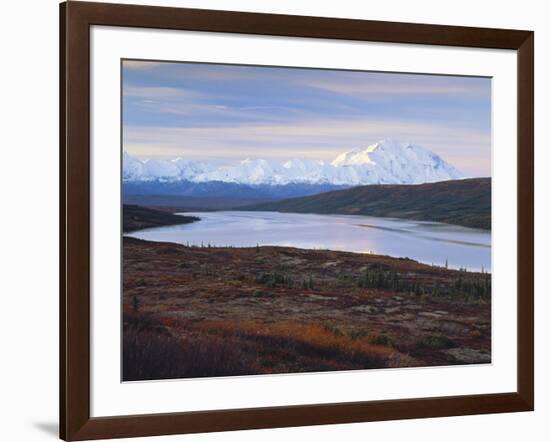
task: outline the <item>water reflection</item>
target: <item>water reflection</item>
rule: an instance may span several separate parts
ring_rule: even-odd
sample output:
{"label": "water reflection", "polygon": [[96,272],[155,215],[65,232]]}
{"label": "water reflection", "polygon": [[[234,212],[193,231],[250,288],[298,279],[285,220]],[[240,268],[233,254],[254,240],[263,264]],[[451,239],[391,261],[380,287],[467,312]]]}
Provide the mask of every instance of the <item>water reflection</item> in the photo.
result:
{"label": "water reflection", "polygon": [[398,257],[409,257],[429,264],[444,265],[447,260],[449,267],[456,268],[463,267],[473,270],[491,270],[491,232],[439,223],[374,217],[346,215],[325,215],[263,212],[219,211],[221,212],[195,212],[186,214],[200,217],[201,221],[193,223],[142,230],[128,235],[139,239],[194,245],[249,247],[260,245],[271,245],[315,249],[337,250],[361,253],[373,253]]}

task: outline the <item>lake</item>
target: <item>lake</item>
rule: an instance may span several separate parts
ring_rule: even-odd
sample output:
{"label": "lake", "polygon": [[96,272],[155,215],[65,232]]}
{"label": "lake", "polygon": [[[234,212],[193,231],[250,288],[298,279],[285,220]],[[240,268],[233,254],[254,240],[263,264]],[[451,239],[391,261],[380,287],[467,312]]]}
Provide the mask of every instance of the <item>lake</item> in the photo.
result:
{"label": "lake", "polygon": [[221,211],[217,212],[189,212],[182,214],[200,217],[200,221],[188,224],[161,227],[132,232],[125,236],[147,240],[191,245],[249,247],[259,245],[285,246],[309,249],[326,249],[362,253],[370,253],[400,257],[408,257],[428,264],[445,265],[446,260],[450,268],[464,267],[470,270],[491,270],[491,235],[489,231],[468,228],[440,223],[354,215],[325,215],[270,212]]}

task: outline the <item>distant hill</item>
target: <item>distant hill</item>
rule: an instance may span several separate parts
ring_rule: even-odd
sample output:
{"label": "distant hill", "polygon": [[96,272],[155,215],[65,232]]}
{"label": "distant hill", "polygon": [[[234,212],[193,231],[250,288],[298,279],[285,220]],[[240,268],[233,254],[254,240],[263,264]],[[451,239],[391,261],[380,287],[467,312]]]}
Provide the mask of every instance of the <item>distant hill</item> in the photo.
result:
{"label": "distant hill", "polygon": [[124,194],[123,199],[123,203],[127,205],[137,205],[173,213],[177,212],[198,211],[225,210],[235,209],[241,206],[247,206],[275,200],[272,198],[235,198],[213,195],[209,197],[192,197],[176,195],[162,194]]}
{"label": "distant hill", "polygon": [[401,218],[441,222],[475,228],[491,229],[491,178],[475,178],[414,185],[370,185],[354,187],[349,189],[327,192],[312,196],[288,199],[280,201],[263,203],[239,208],[239,210],[271,211],[305,213],[362,215]]}
{"label": "distant hill", "polygon": [[127,232],[149,228],[168,225],[185,224],[200,220],[197,217],[176,215],[168,212],[146,208],[140,206],[123,204],[123,232]]}
{"label": "distant hill", "polygon": [[[149,201],[145,202],[139,198],[151,196],[157,199],[157,203],[161,202],[160,196],[170,197],[170,206],[198,206],[193,203],[193,199],[200,201],[202,206],[212,208],[233,207],[240,206],[243,201],[247,204],[253,204],[267,201],[306,196],[350,187],[350,185],[338,185],[327,183],[318,184],[300,183],[292,183],[281,185],[274,185],[262,184],[254,185],[216,181],[203,182],[181,181],[156,181],[123,181],[123,194],[124,202],[130,204],[149,205]],[[177,199],[181,199],[177,204],[173,203]]]}

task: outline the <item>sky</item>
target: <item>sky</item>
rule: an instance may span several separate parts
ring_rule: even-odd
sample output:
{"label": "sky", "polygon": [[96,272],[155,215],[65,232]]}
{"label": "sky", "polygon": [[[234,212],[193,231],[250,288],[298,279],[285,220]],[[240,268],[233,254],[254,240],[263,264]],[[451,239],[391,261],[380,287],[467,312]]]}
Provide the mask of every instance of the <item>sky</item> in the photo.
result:
{"label": "sky", "polygon": [[293,158],[323,159],[330,162],[340,153],[370,145],[381,139],[392,139],[422,146],[441,156],[468,176],[491,176],[491,80],[486,78],[314,69],[190,63],[155,62],[124,60],[122,69],[123,131],[123,149],[130,154],[147,158],[157,157],[199,159],[229,164],[247,158],[286,160]]}

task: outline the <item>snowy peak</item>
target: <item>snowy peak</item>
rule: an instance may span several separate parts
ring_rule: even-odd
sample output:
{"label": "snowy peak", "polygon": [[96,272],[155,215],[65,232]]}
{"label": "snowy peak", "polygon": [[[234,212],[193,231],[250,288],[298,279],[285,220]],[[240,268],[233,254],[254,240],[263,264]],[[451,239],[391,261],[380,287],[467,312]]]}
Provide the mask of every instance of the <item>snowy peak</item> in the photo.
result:
{"label": "snowy peak", "polygon": [[414,184],[464,178],[463,174],[437,155],[419,146],[408,143],[403,143],[392,140],[383,140],[361,149],[354,149],[339,155],[330,163],[316,160],[295,158],[284,162],[280,162],[263,159],[245,159],[234,165],[218,166],[210,163],[179,158],[172,160],[149,159],[143,161],[124,153],[123,160],[123,177],[125,181],[173,181],[210,182],[214,181],[252,185],[282,185],[294,183],[307,184],[355,185],[374,184]]}
{"label": "snowy peak", "polygon": [[359,165],[368,164],[373,164],[369,156],[368,148],[364,150],[356,149],[340,154],[330,164],[336,167],[345,166]]}
{"label": "snowy peak", "polygon": [[356,148],[338,155],[331,163],[332,165],[337,167],[341,166],[345,166],[369,164],[374,164],[374,163],[370,155],[377,150],[384,151],[393,151],[401,149],[401,146],[393,140],[383,140],[368,146],[364,149]]}
{"label": "snowy peak", "polygon": [[463,174],[435,154],[419,146],[408,143],[403,143],[388,139],[377,142],[362,149],[355,149],[338,156],[331,164],[336,167],[360,167],[364,170],[369,170],[374,181],[378,183],[399,184],[412,184],[462,178]]}
{"label": "snowy peak", "polygon": [[139,160],[135,158],[124,152],[123,155],[123,181],[130,181],[141,180],[144,175],[144,167],[143,163]]}
{"label": "snowy peak", "polygon": [[426,150],[417,146],[413,146],[409,143],[400,143],[390,139],[377,142],[362,149],[357,148],[339,155],[330,163],[334,166],[348,166],[353,165],[376,164],[375,159],[383,160],[387,158],[397,158],[401,156],[410,156],[411,149],[418,152]]}

